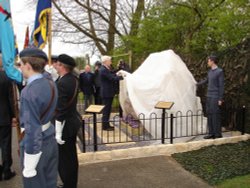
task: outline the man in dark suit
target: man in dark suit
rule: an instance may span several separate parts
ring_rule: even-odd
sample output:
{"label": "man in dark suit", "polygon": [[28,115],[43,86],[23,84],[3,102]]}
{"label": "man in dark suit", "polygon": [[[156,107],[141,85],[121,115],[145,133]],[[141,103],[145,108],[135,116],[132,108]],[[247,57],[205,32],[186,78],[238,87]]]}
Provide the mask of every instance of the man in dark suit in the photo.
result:
{"label": "man in dark suit", "polygon": [[77,103],[78,89],[78,79],[71,73],[76,65],[75,60],[71,57],[65,54],[60,54],[58,58],[57,66],[56,67],[60,78],[57,82],[58,92],[58,102],[56,110],[56,119],[55,123],[56,127],[56,138],[58,143],[59,149],[59,166],[58,168],[60,177],[63,183],[63,188],[77,188],[78,170],[78,162],[76,146],[76,139],[78,130],[81,125],[81,118],[78,112],[76,107]]}
{"label": "man in dark suit", "polygon": [[115,82],[123,79],[123,77],[122,76],[118,76],[114,73],[111,70],[111,63],[112,65],[111,57],[109,56],[103,56],[102,59],[102,65],[100,69],[101,90],[101,93],[102,101],[105,106],[103,110],[102,125],[103,130],[109,131],[113,131],[114,129],[114,127],[110,126],[109,121],[112,105],[113,98],[115,95]]}
{"label": "man in dark suit", "polygon": [[93,103],[92,100],[93,100],[94,88],[94,75],[91,71],[91,67],[88,65],[86,65],[85,68],[85,72],[81,73],[79,79],[80,84],[80,88],[84,95],[84,112],[88,107],[89,105]]}
{"label": "man in dark suit", "polygon": [[0,147],[2,154],[2,165],[0,165],[0,181],[1,181],[3,177],[5,181],[15,176],[15,172],[11,171],[12,160],[11,149],[11,143],[12,127],[11,129],[12,118],[14,118],[14,114],[13,109],[14,109],[12,96],[12,84],[11,82],[6,75],[3,69],[2,68],[2,57],[0,54],[0,107]]}

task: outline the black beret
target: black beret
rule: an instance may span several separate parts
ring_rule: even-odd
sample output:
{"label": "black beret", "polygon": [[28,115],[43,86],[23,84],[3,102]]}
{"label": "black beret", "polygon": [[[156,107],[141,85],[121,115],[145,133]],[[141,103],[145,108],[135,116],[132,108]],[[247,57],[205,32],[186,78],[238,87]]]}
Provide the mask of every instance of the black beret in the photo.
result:
{"label": "black beret", "polygon": [[46,53],[44,53],[41,49],[35,48],[25,48],[25,49],[21,51],[19,55],[21,57],[19,58],[28,57],[35,57],[45,59],[43,60],[48,61],[48,57],[47,57]]}
{"label": "black beret", "polygon": [[62,54],[58,56],[58,61],[64,64],[69,65],[73,67],[77,66],[76,65],[75,61],[72,57],[65,54]]}
{"label": "black beret", "polygon": [[53,55],[52,54],[51,59],[57,61],[58,60],[58,56],[57,55]]}
{"label": "black beret", "polygon": [[99,61],[96,61],[95,64],[95,66],[101,66],[103,64]]}

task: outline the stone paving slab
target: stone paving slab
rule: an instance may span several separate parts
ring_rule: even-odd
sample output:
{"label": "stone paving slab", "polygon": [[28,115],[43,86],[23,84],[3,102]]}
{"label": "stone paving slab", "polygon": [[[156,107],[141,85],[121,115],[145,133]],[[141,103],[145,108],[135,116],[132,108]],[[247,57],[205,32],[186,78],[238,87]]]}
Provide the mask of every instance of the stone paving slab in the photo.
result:
{"label": "stone paving slab", "polygon": [[[79,184],[78,188],[99,188],[97,187],[106,188],[104,187],[111,188],[141,188],[139,187],[148,188],[169,188],[182,187],[188,188],[189,186],[193,188],[198,187],[209,187],[208,185],[198,178],[186,171],[170,157],[166,156],[169,151],[166,150],[166,147],[173,147],[169,144],[165,145],[154,145],[140,148],[142,152],[137,151],[139,148],[133,148],[121,150],[107,151],[92,153],[81,154],[78,147],[78,153],[80,165],[79,172]],[[250,135],[236,136],[239,133],[228,133],[224,138],[220,139],[198,142],[194,140],[200,140],[201,137],[197,138],[188,143],[177,143],[178,148],[171,152],[175,153],[180,150],[189,150],[192,144],[195,149],[197,149],[205,145],[216,145],[226,143],[233,143],[244,140],[250,139]],[[17,172],[17,176],[9,181],[4,181],[0,182],[0,188],[22,188],[22,183],[21,174],[18,154],[17,150],[18,150],[15,132],[15,129],[13,132],[13,145],[12,149],[13,161],[13,169]],[[125,156],[137,157],[133,159],[119,160]],[[85,162],[97,162],[99,163],[89,164]],[[145,158],[141,158],[144,157],[142,153],[150,157]],[[151,156],[154,155],[166,155],[164,156]],[[184,148],[183,144],[189,146]],[[182,182],[187,182],[183,186]],[[103,161],[109,161],[107,162],[101,162]]]}
{"label": "stone paving slab", "polygon": [[182,168],[173,158],[165,156],[156,156],[154,157],[142,158],[122,160],[92,164],[84,165],[80,165],[79,188],[144,188],[205,188],[209,188],[209,185],[199,178],[191,174]]}

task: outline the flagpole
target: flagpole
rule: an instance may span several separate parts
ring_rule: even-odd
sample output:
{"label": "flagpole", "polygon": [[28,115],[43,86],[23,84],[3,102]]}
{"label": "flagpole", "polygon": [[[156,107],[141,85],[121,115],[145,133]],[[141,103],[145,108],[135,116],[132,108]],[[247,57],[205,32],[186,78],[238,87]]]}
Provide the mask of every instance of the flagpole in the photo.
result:
{"label": "flagpole", "polygon": [[13,97],[12,95],[13,99],[13,104],[15,121],[12,121],[12,126],[16,127],[16,131],[18,144],[18,154],[20,157],[20,149],[19,144],[21,141],[23,137],[23,135],[22,135],[20,126],[19,113],[18,101],[17,94],[17,86],[13,81],[12,85]]}
{"label": "flagpole", "polygon": [[52,52],[52,9],[51,7],[48,17],[48,63],[50,67],[52,64],[51,60]]}

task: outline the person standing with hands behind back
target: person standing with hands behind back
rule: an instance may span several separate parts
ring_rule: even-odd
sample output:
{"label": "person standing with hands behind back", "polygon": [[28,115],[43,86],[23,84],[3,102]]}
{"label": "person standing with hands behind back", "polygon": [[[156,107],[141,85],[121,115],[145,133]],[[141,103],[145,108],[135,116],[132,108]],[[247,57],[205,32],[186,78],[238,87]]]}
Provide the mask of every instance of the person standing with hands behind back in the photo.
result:
{"label": "person standing with hands behind back", "polygon": [[208,124],[209,134],[203,138],[206,139],[213,139],[220,138],[222,137],[221,128],[221,115],[220,106],[221,106],[223,102],[224,86],[224,74],[222,69],[217,66],[218,62],[218,60],[217,56],[212,55],[208,57],[208,65],[211,69],[209,70],[207,78],[201,81],[197,84],[199,86],[203,84],[208,84],[207,96],[206,105],[206,111],[208,120]]}
{"label": "person standing with hands behind back", "polygon": [[76,146],[76,141],[77,133],[81,125],[81,118],[78,112],[76,107],[77,103],[78,89],[78,78],[73,75],[73,70],[76,65],[75,60],[71,57],[65,54],[59,54],[56,68],[60,77],[57,82],[58,94],[58,101],[56,111],[55,125],[56,127],[56,138],[59,148],[59,164],[58,169],[60,177],[63,183],[63,188],[76,188],[78,179],[78,162]]}

